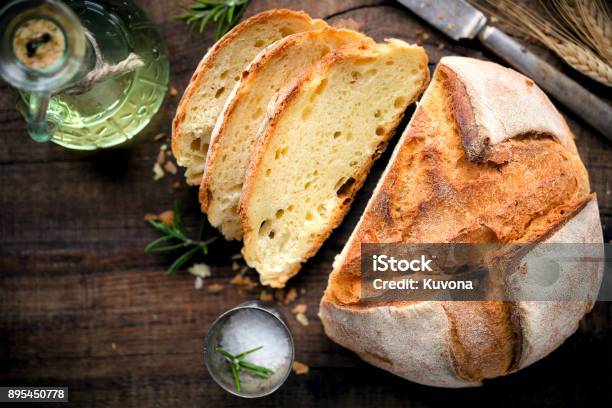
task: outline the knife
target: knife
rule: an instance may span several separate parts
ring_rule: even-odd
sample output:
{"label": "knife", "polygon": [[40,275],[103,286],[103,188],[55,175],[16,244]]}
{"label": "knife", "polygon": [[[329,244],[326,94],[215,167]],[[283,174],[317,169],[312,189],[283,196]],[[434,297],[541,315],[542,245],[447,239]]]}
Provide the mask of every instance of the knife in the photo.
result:
{"label": "knife", "polygon": [[612,109],[608,104],[591,93],[579,84],[562,73],[500,30],[487,24],[487,19],[484,14],[464,0],[397,0],[402,4],[446,35],[455,41],[478,38],[485,46],[515,68],[538,83],[543,89],[612,141]]}

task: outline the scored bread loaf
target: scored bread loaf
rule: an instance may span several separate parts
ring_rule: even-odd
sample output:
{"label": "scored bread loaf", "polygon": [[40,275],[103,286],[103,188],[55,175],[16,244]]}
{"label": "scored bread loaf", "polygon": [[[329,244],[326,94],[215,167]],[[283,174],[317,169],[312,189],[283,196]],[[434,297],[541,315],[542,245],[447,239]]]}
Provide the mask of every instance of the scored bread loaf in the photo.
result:
{"label": "scored bread loaf", "polygon": [[426,55],[423,49],[398,40],[388,40],[384,44],[365,43],[343,47],[328,54],[304,73],[293,87],[286,89],[271,106],[261,130],[248,169],[239,208],[244,232],[243,256],[248,264],[259,272],[261,283],[275,287],[283,287],[288,279],[297,273],[302,263],[314,254],[347,212],[355,193],[361,186],[373,162],[385,148],[405,110],[421,93],[429,78]]}
{"label": "scored bread loaf", "polygon": [[573,301],[528,301],[519,294],[527,288],[532,270],[527,265],[508,282],[511,301],[482,301],[360,302],[360,257],[362,243],[435,243],[454,242],[477,243],[603,243],[596,199],[590,190],[587,172],[579,157],[569,128],[546,96],[531,80],[516,72],[493,63],[459,57],[446,57],[441,60],[430,84],[400,141],[359,222],[333,267],[319,312],[326,333],[332,340],[354,351],[366,361],[412,381],[433,386],[462,387],[477,385],[483,380],[514,372],[547,355],[576,330],[583,315],[591,309],[602,279],[602,267],[596,262],[583,262],[577,272],[575,263],[560,264],[558,279],[548,289]]}
{"label": "scored bread loaf", "polygon": [[291,84],[303,70],[315,63],[332,50],[347,44],[364,41],[373,41],[358,32],[327,27],[321,30],[309,31],[288,36],[274,43],[259,54],[244,72],[217,121],[212,137],[204,176],[200,188],[200,199],[202,211],[206,213],[211,224],[219,229],[227,239],[242,239],[242,227],[238,211],[238,206],[246,171],[259,128],[264,119],[266,107],[274,95],[283,88]]}
{"label": "scored bread loaf", "polygon": [[172,148],[178,164],[186,168],[185,176],[189,184],[200,185],[211,134],[217,118],[233,88],[240,78],[241,72],[261,50],[277,40],[295,33],[327,27],[324,21],[310,18],[306,13],[283,9],[276,9],[257,14],[236,26],[222,38],[208,51],[199,64],[178,106],[172,129]]}

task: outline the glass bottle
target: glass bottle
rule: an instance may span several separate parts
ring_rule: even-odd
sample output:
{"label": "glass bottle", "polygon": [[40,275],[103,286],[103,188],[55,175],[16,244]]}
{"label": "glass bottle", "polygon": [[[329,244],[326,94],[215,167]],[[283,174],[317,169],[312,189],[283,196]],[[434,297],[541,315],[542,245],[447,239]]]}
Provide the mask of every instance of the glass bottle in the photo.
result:
{"label": "glass bottle", "polygon": [[[114,146],[132,138],[148,124],[163,102],[168,83],[169,67],[164,43],[155,26],[139,8],[129,1],[97,0],[16,0],[0,9],[0,73],[7,82],[18,89],[30,136],[38,142],[51,141],[71,149],[90,150]],[[80,86],[92,71],[99,71],[101,60],[110,66],[124,61],[133,53],[139,61],[131,68],[96,81],[88,81],[90,86]]]}

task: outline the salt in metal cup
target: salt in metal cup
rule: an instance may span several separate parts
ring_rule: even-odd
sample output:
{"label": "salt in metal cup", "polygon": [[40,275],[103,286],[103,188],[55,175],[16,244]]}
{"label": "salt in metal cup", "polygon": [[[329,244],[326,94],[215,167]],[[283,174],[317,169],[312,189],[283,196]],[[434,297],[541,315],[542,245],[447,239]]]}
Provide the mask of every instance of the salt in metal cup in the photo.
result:
{"label": "salt in metal cup", "polygon": [[[221,314],[210,326],[205,336],[204,343],[204,355],[206,367],[214,381],[225,390],[234,395],[245,398],[256,398],[268,395],[277,390],[286,380],[290,374],[294,358],[294,345],[291,333],[281,314],[274,307],[259,301],[248,301]],[[231,317],[245,309],[249,309],[260,313],[267,318],[271,318],[285,334],[288,340],[289,353],[287,366],[281,368],[267,380],[262,380],[262,386],[252,387],[246,383],[242,384],[241,391],[236,390],[235,383],[226,358],[214,350],[219,346],[223,327]]]}

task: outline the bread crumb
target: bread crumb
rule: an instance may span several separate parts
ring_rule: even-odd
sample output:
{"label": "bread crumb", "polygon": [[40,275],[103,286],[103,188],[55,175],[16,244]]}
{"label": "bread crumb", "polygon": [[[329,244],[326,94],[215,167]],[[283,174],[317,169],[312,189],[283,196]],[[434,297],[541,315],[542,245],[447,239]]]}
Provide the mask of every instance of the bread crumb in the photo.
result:
{"label": "bread crumb", "polygon": [[448,29],[452,29],[456,26],[452,23],[448,23],[447,26]]}
{"label": "bread crumb", "polygon": [[224,289],[224,285],[216,283],[215,283],[207,286],[207,291],[210,293],[216,293],[220,292]]}
{"label": "bread crumb", "polygon": [[273,295],[269,292],[264,290],[262,291],[261,291],[259,299],[264,302],[271,302],[273,299]]}
{"label": "bread crumb", "polygon": [[295,288],[291,288],[286,294],[283,303],[286,305],[294,301],[297,297],[297,291]]}
{"label": "bread crumb", "polygon": [[308,374],[309,370],[309,366],[305,364],[298,361],[294,361],[292,365],[293,372],[297,375],[303,375]]}
{"label": "bread crumb", "polygon": [[239,270],[239,264],[235,261],[233,262],[232,263],[231,270],[235,272]]}
{"label": "bread crumb", "polygon": [[250,278],[251,277],[245,276],[240,273],[236,275],[230,280],[230,284],[243,287],[244,289],[248,290],[252,289],[258,285]]}
{"label": "bread crumb", "polygon": [[160,146],[160,150],[165,151],[166,151],[168,147],[167,144],[163,143],[165,144],[163,144]]}
{"label": "bread crumb", "polygon": [[177,89],[174,85],[170,85],[168,92],[170,96],[174,97],[178,95],[178,93]]}
{"label": "bread crumb", "polygon": [[144,221],[158,220],[159,218],[157,214],[151,213],[146,213],[144,216]]}
{"label": "bread crumb", "polygon": [[306,289],[305,288],[301,288],[300,291],[301,294],[305,294],[306,293]]}
{"label": "bread crumb", "polygon": [[169,225],[173,225],[174,219],[174,211],[170,210],[168,210],[159,214],[151,213],[147,213],[143,216],[145,221],[159,220],[163,222],[164,224]]}
{"label": "bread crumb", "polygon": [[164,166],[164,168],[167,172],[173,174],[174,176],[177,172],[177,169],[176,165],[172,162],[171,161],[167,161]]}
{"label": "bread crumb", "polygon": [[303,304],[299,304],[292,308],[291,312],[294,313],[305,313],[307,309],[307,305],[302,303]]}
{"label": "bread crumb", "polygon": [[441,50],[442,49],[445,47],[445,44],[441,42],[438,42],[437,44],[437,48]]}
{"label": "bread crumb", "polygon": [[169,226],[173,225],[174,221],[174,215],[175,215],[173,210],[168,210],[163,212],[158,215],[158,219],[162,221],[165,224]]}
{"label": "bread crumb", "polygon": [[204,282],[204,280],[200,277],[198,275],[195,279],[195,281],[194,286],[196,290],[198,290],[202,289]]}
{"label": "bread crumb", "polygon": [[233,254],[230,259],[233,260],[241,260],[242,258],[242,254],[240,253],[236,253],[238,254]]}
{"label": "bread crumb", "polygon": [[111,342],[111,346],[112,350],[116,350],[117,348],[117,346],[115,342]]}
{"label": "bread crumb", "polygon": [[154,141],[159,141],[166,137],[166,134],[163,132],[159,132],[161,133],[157,133],[153,138]]}
{"label": "bread crumb", "polygon": [[153,174],[154,172],[153,180],[155,181],[159,180],[164,177],[164,172],[161,166],[158,162],[156,162],[153,167]]}
{"label": "bread crumb", "polygon": [[165,163],[166,157],[164,152],[160,150],[158,153],[156,161],[158,163],[161,165]]}
{"label": "bread crumb", "polygon": [[181,187],[181,183],[179,181],[175,181],[174,183],[173,181],[172,188],[176,190],[180,188]]}
{"label": "bread crumb", "polygon": [[309,321],[307,317],[304,313],[297,313],[296,316],[297,321],[304,326],[308,326],[309,325]]}
{"label": "bread crumb", "polygon": [[295,288],[291,288],[286,293],[283,289],[279,289],[275,290],[274,294],[274,298],[275,298],[277,302],[287,305],[292,302],[297,298],[297,291]]}
{"label": "bread crumb", "polygon": [[211,270],[209,265],[202,263],[194,263],[189,269],[188,267],[188,272],[195,276],[202,278],[206,278],[211,276]]}
{"label": "bread crumb", "polygon": [[416,29],[415,31],[416,35],[420,36],[424,34],[425,31],[424,30],[419,28],[420,29]]}

